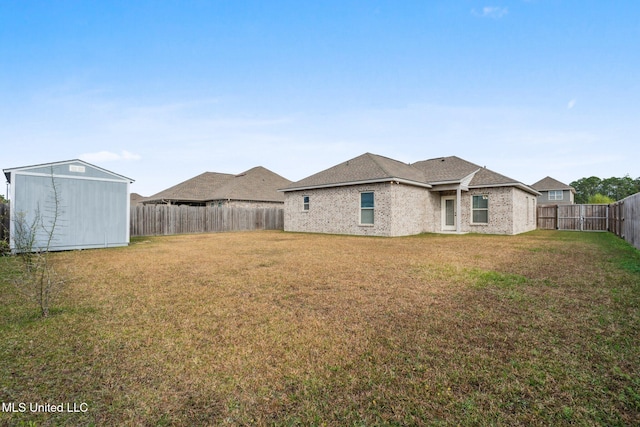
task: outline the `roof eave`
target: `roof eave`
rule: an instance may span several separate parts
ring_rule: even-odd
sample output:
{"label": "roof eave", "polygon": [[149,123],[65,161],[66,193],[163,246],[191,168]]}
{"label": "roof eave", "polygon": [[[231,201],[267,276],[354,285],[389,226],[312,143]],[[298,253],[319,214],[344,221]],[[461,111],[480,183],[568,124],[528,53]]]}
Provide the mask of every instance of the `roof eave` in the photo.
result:
{"label": "roof eave", "polygon": [[538,196],[542,195],[538,191],[524,184],[515,182],[513,183],[492,184],[488,184],[474,185],[468,187],[471,189],[486,188],[499,187],[515,187],[527,192]]}
{"label": "roof eave", "polygon": [[576,194],[576,192],[575,188],[571,187],[567,187],[563,188],[552,188],[536,189],[536,191],[570,191],[575,194]]}
{"label": "roof eave", "polygon": [[353,181],[338,183],[332,183],[306,186],[285,188],[277,190],[280,192],[286,192],[310,190],[317,189],[339,187],[368,184],[394,182],[431,189],[432,185],[425,183],[394,177],[387,177],[378,179]]}

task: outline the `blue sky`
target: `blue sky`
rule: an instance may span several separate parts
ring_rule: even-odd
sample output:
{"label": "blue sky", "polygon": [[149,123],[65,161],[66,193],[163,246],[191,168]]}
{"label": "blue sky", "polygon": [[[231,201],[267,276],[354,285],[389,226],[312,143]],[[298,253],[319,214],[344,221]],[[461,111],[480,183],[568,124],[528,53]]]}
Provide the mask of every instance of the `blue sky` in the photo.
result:
{"label": "blue sky", "polygon": [[0,169],[79,158],[136,180],[131,190],[147,196],[206,171],[239,173],[259,164],[295,181],[367,151],[409,162],[453,154],[529,184],[549,175],[567,183],[586,176],[640,176],[640,2],[522,0],[502,1],[100,1],[0,1]]}

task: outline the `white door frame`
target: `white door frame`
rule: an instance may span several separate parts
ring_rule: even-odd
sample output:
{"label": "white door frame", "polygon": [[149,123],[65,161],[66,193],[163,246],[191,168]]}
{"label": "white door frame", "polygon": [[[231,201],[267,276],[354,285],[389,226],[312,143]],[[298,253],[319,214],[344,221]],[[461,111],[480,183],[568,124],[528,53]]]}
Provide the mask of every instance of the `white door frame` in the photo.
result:
{"label": "white door frame", "polygon": [[[441,231],[457,231],[457,223],[458,225],[457,217],[458,209],[457,196],[453,195],[447,196],[441,196]],[[454,219],[453,224],[449,225],[446,224],[446,200],[452,200],[453,202]]]}

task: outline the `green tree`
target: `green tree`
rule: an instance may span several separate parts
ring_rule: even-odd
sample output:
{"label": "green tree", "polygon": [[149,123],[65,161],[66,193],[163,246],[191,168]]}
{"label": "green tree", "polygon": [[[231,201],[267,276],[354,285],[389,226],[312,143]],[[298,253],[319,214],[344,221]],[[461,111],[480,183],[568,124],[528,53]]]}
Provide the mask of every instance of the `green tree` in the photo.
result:
{"label": "green tree", "polygon": [[609,197],[615,201],[620,200],[636,193],[640,192],[640,177],[634,180],[628,174],[621,178],[614,177],[603,179],[594,176],[586,178],[582,178],[569,184],[576,189],[575,203],[581,204],[590,203],[589,198],[598,194]]}
{"label": "green tree", "polygon": [[590,204],[610,204],[615,202],[616,200],[608,196],[597,193],[596,194],[589,197],[587,203]]}
{"label": "green tree", "polygon": [[0,204],[8,203],[8,200],[3,196],[5,195],[0,194]]}
{"label": "green tree", "polygon": [[630,195],[635,194],[638,190],[633,179],[627,175],[621,178],[613,177],[602,180],[600,188],[600,193],[616,200],[620,200]]}
{"label": "green tree", "polygon": [[575,203],[580,204],[587,203],[589,197],[594,195],[599,192],[601,181],[598,177],[593,176],[586,178],[582,178],[569,184],[572,187],[576,190]]}

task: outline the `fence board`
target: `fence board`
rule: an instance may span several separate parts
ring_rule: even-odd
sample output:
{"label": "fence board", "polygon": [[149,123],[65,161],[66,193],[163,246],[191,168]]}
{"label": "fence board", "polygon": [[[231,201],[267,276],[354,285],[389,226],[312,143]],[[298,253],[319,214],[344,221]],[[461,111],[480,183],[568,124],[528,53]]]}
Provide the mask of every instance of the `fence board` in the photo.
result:
{"label": "fence board", "polygon": [[611,205],[610,217],[611,231],[625,240],[635,247],[640,249],[640,193],[635,194],[615,203]]}
{"label": "fence board", "polygon": [[557,205],[539,205],[537,208],[537,228],[542,229],[557,229]]}
{"label": "fence board", "polygon": [[576,230],[583,231],[607,231],[609,228],[609,205],[598,205],[574,204],[572,205],[546,205],[538,206],[537,211],[537,224],[540,229]]}
{"label": "fence board", "polygon": [[137,205],[131,207],[131,223],[130,232],[131,236],[163,235],[214,232],[274,229],[279,230],[284,229],[284,214],[282,208],[249,208],[227,207],[201,207],[166,205]]}

